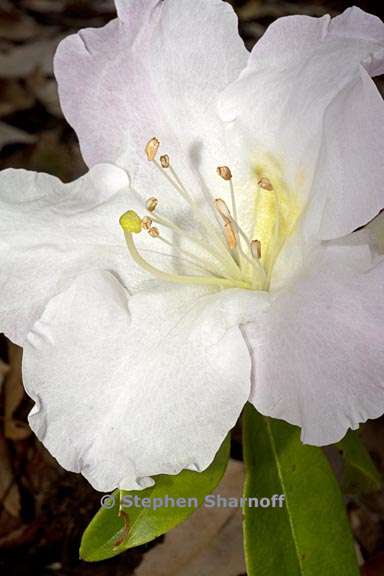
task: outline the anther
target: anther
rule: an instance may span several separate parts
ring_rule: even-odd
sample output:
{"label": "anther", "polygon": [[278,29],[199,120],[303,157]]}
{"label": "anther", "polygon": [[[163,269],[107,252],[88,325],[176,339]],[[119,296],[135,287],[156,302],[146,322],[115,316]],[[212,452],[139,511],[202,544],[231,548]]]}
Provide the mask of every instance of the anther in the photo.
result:
{"label": "anther", "polygon": [[160,163],[162,167],[162,168],[166,169],[169,168],[170,164],[170,160],[168,155],[167,154],[160,156]]}
{"label": "anther", "polygon": [[225,201],[220,198],[216,198],[214,202],[215,207],[218,212],[225,222],[230,222],[232,219],[230,211]]}
{"label": "anther", "polygon": [[270,181],[267,177],[262,177],[258,182],[258,186],[263,189],[265,190],[272,191],[273,189],[273,187]]}
{"label": "anther", "polygon": [[142,220],[142,225],[143,229],[147,231],[152,227],[152,223],[153,223],[152,219],[147,216],[145,216]]}
{"label": "anther", "polygon": [[146,208],[149,212],[153,212],[156,210],[158,203],[158,199],[154,197],[152,197],[148,199],[146,203]]}
{"label": "anther", "polygon": [[148,231],[149,235],[153,238],[158,238],[160,235],[160,233],[157,227],[151,227]]}
{"label": "anther", "polygon": [[253,240],[250,245],[252,256],[256,259],[261,259],[262,252],[261,249],[261,242],[258,240]]}
{"label": "anther", "polygon": [[147,144],[145,148],[145,152],[147,156],[148,161],[153,161],[155,158],[157,154],[160,145],[160,141],[156,138],[154,136]]}
{"label": "anther", "polygon": [[231,223],[227,221],[224,225],[224,232],[227,243],[230,250],[234,250],[236,248],[237,244],[237,239],[235,231]]}
{"label": "anther", "polygon": [[217,168],[217,172],[220,177],[227,181],[231,180],[232,178],[232,174],[230,168],[226,166],[222,166]]}

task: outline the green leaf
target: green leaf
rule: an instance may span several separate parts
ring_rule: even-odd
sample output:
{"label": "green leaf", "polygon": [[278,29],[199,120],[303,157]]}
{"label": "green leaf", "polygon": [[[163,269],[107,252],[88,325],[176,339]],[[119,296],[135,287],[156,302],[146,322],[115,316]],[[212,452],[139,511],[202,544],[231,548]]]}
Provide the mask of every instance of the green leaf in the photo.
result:
{"label": "green leaf", "polygon": [[[184,521],[194,512],[195,508],[193,500],[188,503],[189,498],[195,498],[200,506],[204,500],[205,496],[213,491],[220,481],[225,471],[229,459],[230,443],[229,435],[222,445],[211,465],[202,473],[184,470],[179,475],[160,475],[154,477],[155,485],[142,491],[121,492],[117,490],[112,494],[116,502],[111,509],[101,508],[87,527],[83,535],[80,548],[80,556],[83,560],[91,562],[103,560],[117,555],[129,548],[146,543],[163,534]],[[151,498],[151,508],[135,506],[127,507],[119,504],[130,499],[132,503],[135,496],[139,497],[142,503],[142,498]],[[184,498],[189,506],[183,507],[171,507],[172,499]],[[164,502],[167,495],[169,500],[169,506],[159,507],[154,511],[155,498],[160,498]]]}
{"label": "green leaf", "polygon": [[284,422],[263,417],[252,406],[247,405],[244,417],[244,438],[243,445],[246,470],[244,497],[270,497],[274,494],[285,494],[285,502],[283,506],[265,508],[244,506],[244,541],[248,576],[358,576],[359,572],[352,538],[340,490],[326,458],[320,448],[301,444],[299,429]]}
{"label": "green leaf", "polygon": [[380,490],[383,485],[383,480],[380,474],[372,460],[357,431],[349,431],[342,441],[336,445],[341,455],[344,462],[344,470],[342,480],[342,488],[346,493],[355,494],[363,494]]}

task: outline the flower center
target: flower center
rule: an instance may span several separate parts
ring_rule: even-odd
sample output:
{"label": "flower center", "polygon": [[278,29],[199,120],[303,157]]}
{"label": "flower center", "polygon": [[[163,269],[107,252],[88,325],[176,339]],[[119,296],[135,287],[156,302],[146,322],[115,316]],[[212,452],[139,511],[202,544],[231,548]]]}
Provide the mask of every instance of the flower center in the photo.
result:
{"label": "flower center", "polygon": [[[231,207],[221,198],[207,197],[209,212],[205,212],[183,184],[172,165],[168,155],[163,155],[157,160],[160,143],[156,138],[151,138],[146,147],[147,159],[153,163],[189,207],[193,217],[203,235],[185,230],[181,227],[161,214],[158,199],[154,197],[149,198],[146,203],[147,214],[142,217],[132,210],[125,213],[120,219],[130,254],[136,263],[152,275],[162,280],[182,284],[199,284],[215,286],[220,289],[225,288],[238,288],[258,290],[268,290],[270,283],[273,266],[287,238],[293,231],[300,212],[298,205],[284,183],[281,172],[277,164],[270,160],[257,164],[253,168],[256,186],[253,198],[254,226],[252,237],[249,237],[239,223],[235,192],[230,168],[226,166],[217,167],[217,174],[228,183]],[[155,241],[172,248],[172,255],[181,261],[192,273],[186,275],[165,271],[148,262],[139,251],[134,240],[134,235],[145,232]],[[168,239],[162,230],[173,233],[173,241]]]}

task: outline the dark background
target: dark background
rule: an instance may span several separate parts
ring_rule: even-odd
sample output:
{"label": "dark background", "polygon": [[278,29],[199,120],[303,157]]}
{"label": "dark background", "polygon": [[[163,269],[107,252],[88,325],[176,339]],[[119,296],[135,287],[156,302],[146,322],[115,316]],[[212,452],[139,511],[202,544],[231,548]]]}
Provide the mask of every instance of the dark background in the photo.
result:
{"label": "dark background", "polygon": [[[82,531],[98,508],[100,495],[94,492],[83,478],[62,470],[33,436],[26,423],[26,417],[31,406],[23,391],[20,373],[21,351],[0,337],[0,380],[4,380],[0,392],[0,574],[6,576],[88,576],[128,576],[141,561],[145,552],[157,543],[141,547],[109,561],[89,565],[78,560],[78,549]],[[86,170],[81,158],[75,136],[60,113],[51,63],[54,48],[60,38],[83,27],[102,25],[114,17],[113,1],[107,0],[0,0],[0,169],[11,167],[49,172],[67,181],[76,178]],[[348,499],[347,505],[364,576],[384,576],[384,494],[374,494],[361,498]],[[248,47],[252,47],[268,25],[277,17],[300,13],[317,16],[327,13],[335,15],[349,6],[349,2],[338,0],[300,2],[252,0],[233,0],[232,4],[238,13],[240,21],[240,31]],[[384,460],[383,423],[379,420],[363,427],[363,435],[374,459],[382,471]],[[380,16],[377,2],[367,0],[354,4]],[[238,428],[233,439],[233,457],[241,459]]]}

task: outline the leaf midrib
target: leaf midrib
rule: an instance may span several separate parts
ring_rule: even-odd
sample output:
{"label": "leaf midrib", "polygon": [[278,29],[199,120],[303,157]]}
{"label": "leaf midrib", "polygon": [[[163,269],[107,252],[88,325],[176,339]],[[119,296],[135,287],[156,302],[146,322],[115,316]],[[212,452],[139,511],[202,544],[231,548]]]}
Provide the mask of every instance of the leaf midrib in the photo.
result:
{"label": "leaf midrib", "polygon": [[280,464],[274,438],[273,433],[271,429],[270,422],[268,418],[264,417],[266,424],[267,431],[270,441],[276,465],[276,467],[279,478],[285,497],[285,504],[287,512],[288,519],[291,530],[295,551],[300,571],[300,573],[304,576],[305,572],[300,553],[295,529],[293,521],[291,517],[289,500],[287,494],[285,487],[285,483],[284,478]]}

